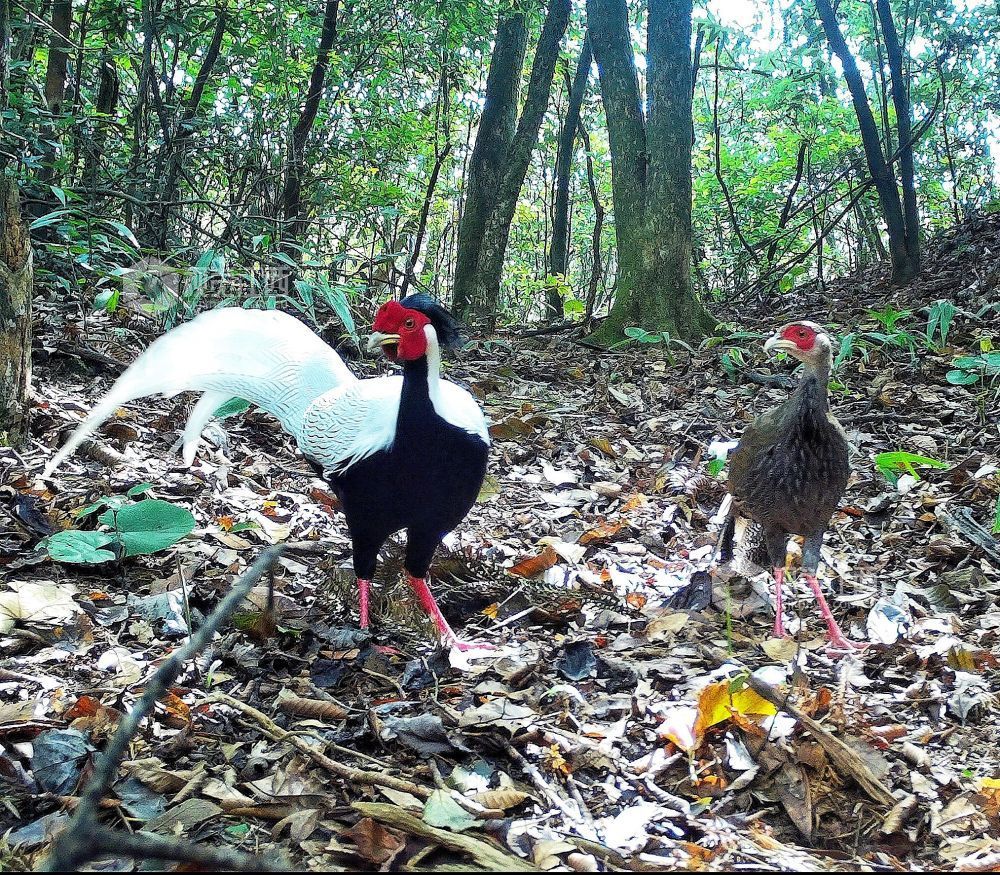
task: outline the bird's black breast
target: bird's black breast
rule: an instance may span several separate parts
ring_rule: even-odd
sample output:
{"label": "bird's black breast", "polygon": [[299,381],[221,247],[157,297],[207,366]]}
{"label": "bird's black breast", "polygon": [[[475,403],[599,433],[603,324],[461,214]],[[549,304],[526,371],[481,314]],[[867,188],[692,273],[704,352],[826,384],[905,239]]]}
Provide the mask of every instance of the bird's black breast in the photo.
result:
{"label": "bird's black breast", "polygon": [[404,380],[395,438],[392,446],[352,465],[346,470],[331,477],[330,481],[341,500],[352,532],[362,529],[382,537],[404,528],[440,538],[460,522],[475,502],[486,473],[489,446],[482,438],[448,422],[436,412],[426,390],[426,380]]}

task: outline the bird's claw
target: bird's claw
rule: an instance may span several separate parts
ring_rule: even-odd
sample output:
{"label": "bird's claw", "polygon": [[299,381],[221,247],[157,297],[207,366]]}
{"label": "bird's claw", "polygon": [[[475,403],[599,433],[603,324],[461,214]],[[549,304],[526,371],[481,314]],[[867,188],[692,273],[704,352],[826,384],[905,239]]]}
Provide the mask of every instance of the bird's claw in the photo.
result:
{"label": "bird's claw", "polygon": [[442,638],[442,643],[446,646],[457,650],[463,653],[476,650],[485,651],[494,651],[498,649],[495,645],[480,641],[468,641],[460,639],[456,636]]}
{"label": "bird's claw", "polygon": [[856,642],[846,638],[842,635],[838,636],[831,635],[826,649],[828,653],[844,655],[848,653],[859,653],[865,650],[869,645],[867,642]]}

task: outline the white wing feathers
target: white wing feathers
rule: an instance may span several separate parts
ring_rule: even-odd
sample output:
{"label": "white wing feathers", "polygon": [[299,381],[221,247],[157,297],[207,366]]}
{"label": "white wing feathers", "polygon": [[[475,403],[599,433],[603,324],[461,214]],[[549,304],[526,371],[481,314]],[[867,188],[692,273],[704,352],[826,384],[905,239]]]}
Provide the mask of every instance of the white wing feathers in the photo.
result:
{"label": "white wing feathers", "polygon": [[[316,399],[306,410],[298,443],[301,451],[330,471],[341,470],[379,451],[391,447],[395,436],[403,382],[400,376],[367,379],[332,390]],[[488,445],[490,441],[486,419],[481,408],[471,394],[454,383],[438,380],[431,400],[438,415],[456,427],[478,436]]]}
{"label": "white wing feathers", "polygon": [[[185,464],[192,464],[202,430],[220,405],[232,397],[242,397],[277,417],[305,454],[331,471],[344,468],[393,444],[400,401],[402,377],[386,377],[358,381],[335,352],[296,318],[280,312],[226,308],[204,313],[157,339],[123,374],[44,469],[45,478],[123,404],[147,395],[160,394],[170,396],[189,389],[204,393],[191,412],[183,436]],[[489,443],[487,424],[480,406],[468,392],[451,382],[433,379],[432,403],[441,418]]]}

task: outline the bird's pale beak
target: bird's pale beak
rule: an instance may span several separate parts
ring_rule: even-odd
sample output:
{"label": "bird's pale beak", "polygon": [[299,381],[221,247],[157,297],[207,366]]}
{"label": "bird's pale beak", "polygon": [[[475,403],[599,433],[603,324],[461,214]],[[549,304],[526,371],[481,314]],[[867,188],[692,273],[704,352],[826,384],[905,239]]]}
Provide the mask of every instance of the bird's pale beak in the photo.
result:
{"label": "bird's pale beak", "polygon": [[770,354],[777,352],[789,352],[797,348],[793,342],[779,335],[774,335],[765,343],[764,348],[765,353]]}
{"label": "bird's pale beak", "polygon": [[375,331],[370,335],[367,344],[367,351],[373,351],[380,347],[399,343],[401,337],[397,334],[390,334]]}

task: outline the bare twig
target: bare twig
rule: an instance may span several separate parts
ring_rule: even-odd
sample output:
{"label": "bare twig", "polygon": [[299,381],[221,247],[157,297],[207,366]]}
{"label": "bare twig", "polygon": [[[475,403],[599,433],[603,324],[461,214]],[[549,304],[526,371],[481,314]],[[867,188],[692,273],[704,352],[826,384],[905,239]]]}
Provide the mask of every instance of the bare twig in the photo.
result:
{"label": "bare twig", "polygon": [[223,704],[238,711],[256,722],[264,733],[273,740],[290,744],[328,771],[352,783],[369,786],[380,786],[404,792],[425,799],[432,795],[429,789],[400,778],[350,767],[334,760],[296,734],[285,731],[266,715],[249,705],[228,695],[217,693],[205,698],[205,702]]}
{"label": "bare twig", "polygon": [[[265,572],[272,567],[281,554],[281,547],[273,547],[264,551],[255,563],[238,581],[201,627],[163,663],[148,682],[143,695],[129,714],[125,716],[96,763],[96,768],[67,829],[58,836],[41,871],[73,871],[99,856],[111,854],[131,855],[133,851],[144,857],[204,862],[204,858],[194,859],[191,852],[210,853],[210,849],[200,849],[196,846],[155,837],[142,836],[142,842],[136,842],[137,837],[99,827],[97,820],[97,812],[123,758],[142,723],[180,674],[186,663],[206,647]],[[246,870],[263,867],[274,870],[273,866],[255,858],[243,858],[242,868]],[[227,864],[216,864],[221,868],[233,868],[231,858]]]}

